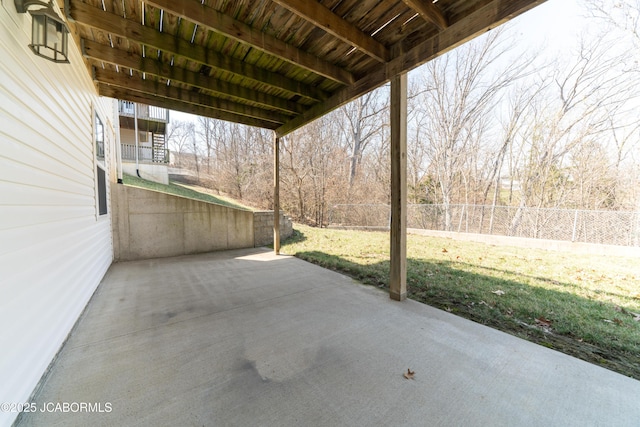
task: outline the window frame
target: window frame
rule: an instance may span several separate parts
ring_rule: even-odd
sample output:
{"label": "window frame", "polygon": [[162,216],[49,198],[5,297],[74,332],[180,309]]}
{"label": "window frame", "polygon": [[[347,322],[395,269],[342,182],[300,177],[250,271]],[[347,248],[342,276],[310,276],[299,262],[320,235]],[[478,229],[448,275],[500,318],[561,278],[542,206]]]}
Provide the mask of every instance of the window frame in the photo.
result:
{"label": "window frame", "polygon": [[94,104],[92,111],[92,148],[94,168],[94,183],[95,211],[96,221],[109,216],[108,190],[108,185],[106,161],[107,150],[105,134],[106,128],[103,121]]}

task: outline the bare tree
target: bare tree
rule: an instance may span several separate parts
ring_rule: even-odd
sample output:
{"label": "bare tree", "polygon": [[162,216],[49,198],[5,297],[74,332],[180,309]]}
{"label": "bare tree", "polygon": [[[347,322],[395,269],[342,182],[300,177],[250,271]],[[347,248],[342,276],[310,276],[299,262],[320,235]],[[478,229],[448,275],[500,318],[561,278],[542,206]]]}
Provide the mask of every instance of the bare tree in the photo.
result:
{"label": "bare tree", "polygon": [[199,116],[196,121],[196,131],[198,136],[204,145],[204,155],[207,167],[207,174],[211,174],[211,160],[215,151],[218,121],[212,118]]}
{"label": "bare tree", "polygon": [[598,20],[602,25],[603,31],[608,31],[612,28],[616,28],[629,35],[632,42],[635,44],[636,48],[640,47],[640,0],[618,0],[614,2],[603,2],[599,0],[585,0],[588,15]]}
{"label": "bare tree", "polygon": [[170,149],[176,153],[176,166],[185,166],[184,157],[185,154],[190,147],[192,123],[187,121],[180,121],[176,120],[171,122],[167,136],[167,139]]}
{"label": "bare tree", "polygon": [[375,90],[366,94],[346,105],[340,109],[344,116],[339,122],[350,146],[351,150],[349,162],[350,166],[349,171],[349,184],[353,185],[357,173],[357,169],[362,159],[362,155],[368,145],[376,135],[379,135],[381,126],[383,126],[387,119],[382,117],[382,112],[388,108],[388,96],[385,90]]}
{"label": "bare tree", "polygon": [[455,188],[464,188],[464,197],[468,198],[470,172],[464,169],[474,165],[476,160],[470,158],[476,153],[480,152],[483,142],[482,138],[491,122],[492,111],[499,104],[504,90],[528,73],[528,62],[522,57],[509,61],[498,70],[492,64],[506,60],[514,45],[501,38],[502,31],[498,30],[487,34],[486,36],[457,49],[444,56],[426,64],[422,82],[424,89],[419,103],[427,119],[421,127],[424,131],[428,152],[438,181],[440,194],[445,213],[445,230],[452,230],[450,206],[454,199]]}

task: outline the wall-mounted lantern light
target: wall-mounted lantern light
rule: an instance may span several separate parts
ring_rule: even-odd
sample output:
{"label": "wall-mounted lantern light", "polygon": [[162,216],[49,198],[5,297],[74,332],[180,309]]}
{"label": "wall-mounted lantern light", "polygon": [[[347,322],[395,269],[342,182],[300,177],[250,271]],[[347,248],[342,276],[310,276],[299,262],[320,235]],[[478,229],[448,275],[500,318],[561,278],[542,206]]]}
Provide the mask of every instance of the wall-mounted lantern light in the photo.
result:
{"label": "wall-mounted lantern light", "polygon": [[[68,29],[66,24],[63,19],[58,16],[53,7],[53,0],[47,2],[39,0],[14,0],[16,10],[20,13],[24,13],[28,11],[32,16],[32,40],[29,46],[33,52],[37,55],[57,63],[69,63],[68,56]],[[32,7],[40,7],[32,11],[28,9]]]}

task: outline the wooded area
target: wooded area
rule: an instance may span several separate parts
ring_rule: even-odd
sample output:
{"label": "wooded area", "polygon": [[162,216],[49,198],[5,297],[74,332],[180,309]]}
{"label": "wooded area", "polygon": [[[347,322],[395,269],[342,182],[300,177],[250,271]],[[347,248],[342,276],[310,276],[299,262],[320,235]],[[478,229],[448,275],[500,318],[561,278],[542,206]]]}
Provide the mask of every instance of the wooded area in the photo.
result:
{"label": "wooded area", "polygon": [[[583,12],[589,16],[593,31],[583,34],[571,51],[554,57],[540,50],[523,49],[513,25],[491,31],[409,73],[407,173],[409,203],[438,203],[446,207],[455,204],[608,210],[640,210],[640,121],[638,114],[640,87],[640,24],[640,0],[629,0],[612,9],[604,9],[595,0],[587,2]],[[300,221],[316,225],[326,225],[328,208],[333,204],[389,203],[390,165],[389,89],[386,85],[322,117],[280,140],[281,208]],[[175,166],[192,168],[203,184],[260,208],[272,208],[273,156],[272,131],[201,117],[194,121],[173,121],[168,136]],[[451,229],[450,214],[448,218],[447,229]]]}

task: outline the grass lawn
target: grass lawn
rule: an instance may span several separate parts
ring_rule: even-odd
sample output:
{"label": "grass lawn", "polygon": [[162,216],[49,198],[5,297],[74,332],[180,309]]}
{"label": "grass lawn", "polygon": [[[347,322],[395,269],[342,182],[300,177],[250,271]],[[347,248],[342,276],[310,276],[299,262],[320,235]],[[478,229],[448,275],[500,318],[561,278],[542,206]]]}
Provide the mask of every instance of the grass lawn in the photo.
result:
{"label": "grass lawn", "polygon": [[183,197],[221,205],[238,209],[249,210],[253,210],[250,208],[240,204],[232,200],[220,196],[216,196],[193,189],[189,186],[172,182],[168,185],[166,185],[147,180],[134,176],[123,174],[123,183],[127,185],[162,192]]}
{"label": "grass lawn", "polygon": [[[567,253],[491,245],[440,238],[409,235],[407,241],[407,281],[409,297],[416,300],[588,361],[640,380],[640,258],[575,255]],[[322,229],[297,225],[293,236],[282,244],[283,252],[344,273],[370,285],[388,288],[389,266],[389,233]]]}

